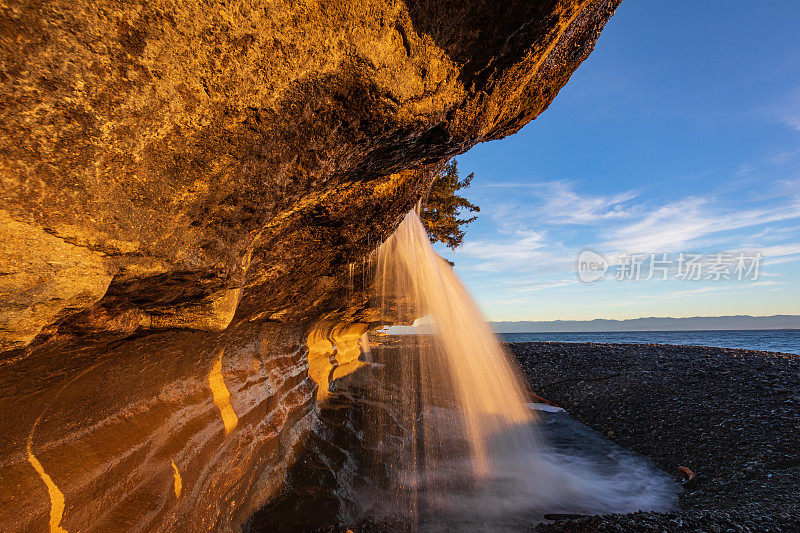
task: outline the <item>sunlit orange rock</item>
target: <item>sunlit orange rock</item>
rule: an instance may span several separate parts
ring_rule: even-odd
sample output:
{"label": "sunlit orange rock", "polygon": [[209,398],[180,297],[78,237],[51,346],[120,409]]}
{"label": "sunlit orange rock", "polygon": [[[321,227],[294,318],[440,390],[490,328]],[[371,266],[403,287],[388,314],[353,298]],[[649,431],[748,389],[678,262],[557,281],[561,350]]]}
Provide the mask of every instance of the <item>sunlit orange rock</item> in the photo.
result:
{"label": "sunlit orange rock", "polygon": [[[292,461],[319,423],[317,369],[310,368],[315,327],[328,320],[330,330],[351,331],[345,323],[370,323],[360,285],[365,256],[395,228],[428,187],[432,168],[479,142],[512,134],[543,111],[591,49],[617,0],[562,0],[502,3],[381,0],[314,2],[111,2],[11,0],[0,12],[0,350],[0,523],[10,531],[232,530],[277,493]],[[332,379],[341,385],[360,376],[351,352]],[[348,287],[349,264],[355,265],[355,288]]]}

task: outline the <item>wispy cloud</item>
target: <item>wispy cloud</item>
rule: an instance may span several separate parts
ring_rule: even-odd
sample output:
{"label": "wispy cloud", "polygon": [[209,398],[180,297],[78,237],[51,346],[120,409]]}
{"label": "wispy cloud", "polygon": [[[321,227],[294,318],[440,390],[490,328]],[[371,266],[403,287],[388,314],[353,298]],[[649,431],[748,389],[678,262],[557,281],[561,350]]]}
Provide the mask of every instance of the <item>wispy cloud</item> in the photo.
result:
{"label": "wispy cloud", "polygon": [[682,250],[693,245],[701,245],[698,240],[712,234],[758,226],[769,223],[800,218],[800,203],[797,198],[790,198],[782,204],[748,209],[737,209],[733,207],[724,210],[714,206],[709,198],[690,197],[685,199],[662,206],[652,211],[637,222],[611,229],[611,239],[602,244],[608,249],[625,252],[644,252],[649,251],[668,252]]}
{"label": "wispy cloud", "polygon": [[[484,271],[531,271],[543,267],[572,259],[571,254],[567,260],[562,256],[563,247],[560,243],[547,241],[545,232],[537,232],[529,230],[522,225],[512,230],[506,228],[500,233],[508,237],[493,242],[479,241],[467,241],[456,252],[457,257],[468,258],[477,260],[466,268]],[[460,266],[464,268],[463,264],[459,261]]]}
{"label": "wispy cloud", "polygon": [[768,162],[779,165],[784,165],[788,163],[792,163],[796,161],[800,155],[800,149],[796,149],[792,150],[786,150],[778,152],[767,158]]}
{"label": "wispy cloud", "polygon": [[658,251],[673,251],[690,241],[707,233],[712,221],[703,208],[707,203],[707,199],[690,197],[686,199],[659,207],[637,222],[619,227],[611,231],[612,239],[604,244],[607,249],[625,252]]}
{"label": "wispy cloud", "polygon": [[771,286],[784,285],[784,283],[782,282],[773,281],[769,280],[764,280],[766,281],[761,281],[755,282],[747,286]]}
{"label": "wispy cloud", "polygon": [[763,264],[772,266],[775,265],[789,263],[793,262],[800,261],[800,255],[793,256],[787,256],[775,258],[769,258],[763,262],[765,263]]}
{"label": "wispy cloud", "polygon": [[800,130],[800,87],[791,93],[785,96],[767,108],[767,115],[776,120],[796,130]]}
{"label": "wispy cloud", "polygon": [[574,191],[572,183],[556,181],[542,184],[544,203],[540,211],[544,216],[562,223],[586,224],[615,219],[629,218],[635,214],[636,209],[625,205],[631,200],[637,197],[637,193],[633,191],[626,191],[612,196],[578,194]]}
{"label": "wispy cloud", "polygon": [[[588,291],[583,289],[576,276],[576,260],[581,251],[589,249],[604,255],[613,267],[617,253],[703,253],[711,262],[713,253],[762,252],[761,276],[770,274],[764,267],[800,259],[800,227],[796,221],[800,218],[800,192],[795,179],[782,179],[748,186],[748,190],[721,190],[683,197],[667,203],[627,189],[617,194],[589,194],[576,183],[568,181],[540,181],[532,183],[491,183],[482,185],[480,203],[484,209],[483,227],[490,225],[492,231],[482,233],[468,232],[464,244],[453,255],[457,270],[480,293],[482,305],[499,306],[495,312],[502,313],[510,307],[527,308],[547,299],[565,299],[563,293],[574,293],[576,298],[596,298],[595,292],[605,293],[610,287],[599,286]],[[687,301],[727,298],[746,290],[781,290],[783,284],[758,282],[737,286],[722,284],[654,288],[661,298],[677,305]],[[626,285],[626,306],[654,299],[651,293],[638,293]]]}
{"label": "wispy cloud", "polygon": [[516,203],[506,204],[496,211],[498,215],[505,216],[514,213],[526,213],[535,215],[538,221],[558,224],[590,224],[610,220],[629,218],[638,213],[638,207],[629,203],[639,195],[636,191],[631,190],[611,195],[600,195],[582,194],[575,191],[574,183],[563,180],[553,180],[528,183],[505,182],[486,184],[487,188],[500,188],[517,189],[529,205],[524,207]]}
{"label": "wispy cloud", "polygon": [[665,294],[659,296],[659,298],[670,300],[679,298],[696,296],[702,294],[717,292],[727,292],[745,290],[756,288],[769,287],[782,285],[782,282],[772,281],[758,281],[756,282],[733,286],[726,284],[707,285],[700,287],[689,289],[678,290]]}
{"label": "wispy cloud", "polygon": [[526,293],[555,288],[560,287],[576,285],[580,282],[576,279],[562,279],[556,281],[536,283],[529,283],[525,286],[519,287],[516,292],[522,293]]}
{"label": "wispy cloud", "polygon": [[796,234],[800,234],[800,226],[792,226],[777,228],[768,227],[752,236],[752,238],[758,242],[762,242],[764,241],[771,242],[777,240],[781,240]]}
{"label": "wispy cloud", "polygon": [[765,258],[776,258],[800,254],[800,243],[789,243],[791,244],[786,244],[763,247],[757,248],[753,248],[753,251],[759,251]]}
{"label": "wispy cloud", "polygon": [[673,299],[702,294],[728,289],[727,287],[719,286],[704,286],[696,288],[680,290],[671,292],[660,296],[660,298],[667,299]]}

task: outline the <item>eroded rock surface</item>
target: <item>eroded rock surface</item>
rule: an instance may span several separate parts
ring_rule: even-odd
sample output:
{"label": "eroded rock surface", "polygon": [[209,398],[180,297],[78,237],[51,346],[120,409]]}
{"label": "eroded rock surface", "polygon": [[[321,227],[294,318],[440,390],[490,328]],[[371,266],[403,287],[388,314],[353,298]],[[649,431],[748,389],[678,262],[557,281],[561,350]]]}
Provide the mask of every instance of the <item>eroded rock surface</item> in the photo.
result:
{"label": "eroded rock surface", "polygon": [[[356,299],[365,258],[427,190],[432,169],[479,142],[512,134],[543,111],[592,47],[617,0],[557,0],[505,3],[369,0],[358,2],[107,2],[13,0],[0,6],[0,350],[0,451],[0,521],[14,531],[52,528],[110,530],[235,528],[274,494],[301,443],[317,424],[318,381],[309,377],[308,340],[315,330],[357,333],[335,322],[370,323],[365,302]],[[222,379],[238,423],[230,429],[214,392]],[[348,288],[350,265],[355,265],[355,291]],[[362,367],[346,353],[353,370]]]}

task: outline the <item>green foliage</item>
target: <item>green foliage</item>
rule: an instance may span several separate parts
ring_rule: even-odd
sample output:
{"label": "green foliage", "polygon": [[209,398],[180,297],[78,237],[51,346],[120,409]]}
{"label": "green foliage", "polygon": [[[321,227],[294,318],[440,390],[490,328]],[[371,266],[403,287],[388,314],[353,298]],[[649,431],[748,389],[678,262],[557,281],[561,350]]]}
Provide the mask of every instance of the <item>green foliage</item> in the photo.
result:
{"label": "green foliage", "polygon": [[464,231],[462,227],[474,221],[477,217],[459,218],[463,212],[479,212],[480,208],[462,197],[455,194],[461,189],[467,188],[474,177],[474,172],[470,174],[462,180],[459,178],[456,160],[444,166],[434,179],[426,201],[422,205],[420,217],[426,229],[431,243],[440,241],[453,250],[461,244],[464,236]]}

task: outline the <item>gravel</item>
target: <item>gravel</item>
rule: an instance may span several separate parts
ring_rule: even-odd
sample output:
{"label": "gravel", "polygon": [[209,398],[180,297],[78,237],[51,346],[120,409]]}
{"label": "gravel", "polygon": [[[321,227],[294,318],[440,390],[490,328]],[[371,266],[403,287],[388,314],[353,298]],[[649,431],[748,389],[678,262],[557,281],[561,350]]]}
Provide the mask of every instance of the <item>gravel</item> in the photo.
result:
{"label": "gravel", "polygon": [[752,531],[800,531],[800,355],[706,347],[647,344],[549,343],[510,343],[506,345],[516,357],[536,394],[565,408],[570,415],[623,446],[651,458],[663,470],[681,479],[678,467],[688,468],[697,475],[694,487],[685,486],[680,498],[679,509],[670,513],[639,513],[586,518],[538,525],[537,531],[710,531],[729,532]]}

